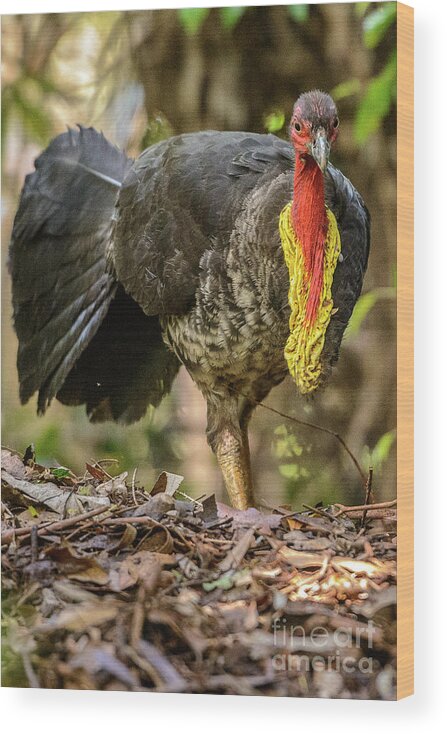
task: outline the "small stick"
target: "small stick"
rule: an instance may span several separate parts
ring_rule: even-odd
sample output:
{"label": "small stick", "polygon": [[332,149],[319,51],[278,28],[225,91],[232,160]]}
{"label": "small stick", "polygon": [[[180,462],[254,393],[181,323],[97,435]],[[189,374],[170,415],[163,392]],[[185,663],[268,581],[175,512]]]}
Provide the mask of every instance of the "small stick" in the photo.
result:
{"label": "small stick", "polygon": [[31,529],[31,563],[35,563],[38,559],[38,526],[34,525]]}
{"label": "small stick", "polygon": [[311,510],[311,511],[331,520],[332,521],[334,520],[336,516],[332,515],[328,512],[325,510],[321,508],[314,507],[310,505],[303,503],[303,507],[306,509]]}
{"label": "small stick", "polygon": [[[83,524],[79,527],[74,529],[66,538],[68,540],[78,533],[83,532],[93,526],[99,521],[94,519]],[[114,512],[114,516],[118,516],[130,510],[138,507],[140,505],[136,504],[122,507],[115,505],[116,506],[109,506],[107,509],[111,511],[113,507]]]}
{"label": "small stick", "polygon": [[101,520],[97,521],[104,525],[134,524],[149,524],[153,527],[161,527],[165,530],[165,526],[159,523],[152,518],[148,516],[133,517],[131,516],[126,516],[121,518],[119,517],[107,518],[101,521]]}
{"label": "small stick", "polygon": [[[200,502],[200,500],[192,498],[189,495],[178,489],[174,493],[180,495],[192,503],[198,505],[202,510],[203,508],[202,502]],[[201,495],[202,498],[205,495]]]}
{"label": "small stick", "polygon": [[135,481],[138,468],[137,466],[134,470],[132,478],[131,488],[132,490],[132,494],[133,500],[135,505],[138,506],[138,503],[136,498],[135,489]]}
{"label": "small stick", "polygon": [[[50,522],[37,528],[37,535],[40,536],[52,531],[62,530],[73,525],[82,520],[107,512],[108,507],[100,507],[88,512],[79,514],[70,518],[55,522]],[[2,545],[11,543],[16,537],[23,537],[31,534],[32,528],[16,528],[3,532],[1,540]]]}
{"label": "small stick", "polygon": [[356,512],[364,510],[373,510],[388,509],[397,506],[397,499],[393,500],[379,503],[372,503],[368,505],[346,506],[338,504],[334,505],[334,507],[338,507],[339,510],[334,517],[338,517],[342,514],[348,514],[352,512]]}
{"label": "small stick", "polygon": [[[378,519],[384,520],[388,519],[392,520],[395,519],[395,511],[393,508],[377,509],[371,509],[370,510],[371,506],[369,506],[368,511],[368,518],[377,520]],[[355,511],[350,511],[348,514],[351,519],[361,519],[363,514],[363,510],[357,510]]]}
{"label": "small stick", "polygon": [[[369,506],[371,496],[372,488],[373,472],[373,468],[369,466],[368,478],[366,484],[366,488],[365,505]],[[361,528],[365,527],[366,519],[368,510],[366,506],[362,516],[361,524]]]}

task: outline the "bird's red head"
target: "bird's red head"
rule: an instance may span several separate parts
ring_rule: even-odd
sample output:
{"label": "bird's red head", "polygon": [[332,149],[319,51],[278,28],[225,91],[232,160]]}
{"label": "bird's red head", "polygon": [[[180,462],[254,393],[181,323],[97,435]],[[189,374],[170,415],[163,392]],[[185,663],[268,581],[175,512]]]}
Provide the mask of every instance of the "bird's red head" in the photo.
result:
{"label": "bird's red head", "polygon": [[296,238],[303,251],[305,276],[309,284],[309,288],[306,306],[306,320],[309,325],[314,324],[317,316],[323,285],[325,242],[328,229],[328,218],[325,203],[325,190],[323,174],[327,167],[331,144],[337,139],[339,124],[335,103],[329,95],[320,91],[310,91],[302,94],[295,103],[290,125],[290,136],[296,155],[294,182],[294,192],[291,211],[292,223]]}
{"label": "bird's red head", "polygon": [[317,90],[304,93],[298,98],[295,104],[290,124],[290,137],[296,152],[302,158],[312,157],[324,173],[327,166],[331,145],[337,138],[339,126],[339,120],[335,103],[329,95],[323,92]]}

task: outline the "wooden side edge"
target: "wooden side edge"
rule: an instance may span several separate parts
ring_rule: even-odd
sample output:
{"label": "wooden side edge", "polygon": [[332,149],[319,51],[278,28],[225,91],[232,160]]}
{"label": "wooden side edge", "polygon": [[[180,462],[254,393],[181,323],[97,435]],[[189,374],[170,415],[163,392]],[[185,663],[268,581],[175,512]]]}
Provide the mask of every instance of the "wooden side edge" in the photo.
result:
{"label": "wooden side edge", "polygon": [[398,511],[397,554],[397,612],[398,616],[397,639],[397,699],[411,695],[414,691],[414,583],[413,579],[414,559],[414,481],[413,462],[414,458],[413,375],[414,354],[413,349],[413,249],[414,245],[413,218],[414,197],[413,190],[414,174],[413,103],[414,85],[414,9],[398,2],[397,7],[397,335],[397,485]]}

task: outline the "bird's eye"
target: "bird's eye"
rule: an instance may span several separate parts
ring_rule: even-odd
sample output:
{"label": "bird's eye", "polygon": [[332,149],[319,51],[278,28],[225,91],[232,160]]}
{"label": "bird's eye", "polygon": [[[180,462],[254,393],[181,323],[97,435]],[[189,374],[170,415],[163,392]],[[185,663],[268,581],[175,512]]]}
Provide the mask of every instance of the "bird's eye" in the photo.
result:
{"label": "bird's eye", "polygon": [[294,124],[294,128],[296,132],[300,133],[302,128],[300,123],[299,122],[295,122]]}
{"label": "bird's eye", "polygon": [[339,119],[337,116],[334,120],[333,125],[333,127],[334,129],[338,128],[339,124]]}

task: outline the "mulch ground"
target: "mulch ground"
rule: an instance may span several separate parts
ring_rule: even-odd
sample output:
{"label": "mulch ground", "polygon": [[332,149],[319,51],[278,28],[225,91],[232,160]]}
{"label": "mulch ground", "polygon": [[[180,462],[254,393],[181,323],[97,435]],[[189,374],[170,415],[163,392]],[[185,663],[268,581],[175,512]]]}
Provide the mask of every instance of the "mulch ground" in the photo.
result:
{"label": "mulch ground", "polygon": [[125,473],[112,478],[110,465],[94,462],[88,464],[82,478],[63,467],[47,468],[38,465],[30,448],[23,457],[9,450],[2,451],[2,646],[3,685],[79,689],[152,691],[310,697],[395,699],[396,691],[396,513],[394,502],[355,508],[338,505],[295,512],[283,507],[236,511],[208,496],[198,502],[181,493],[181,477],[164,472],[153,487],[145,489]]}

